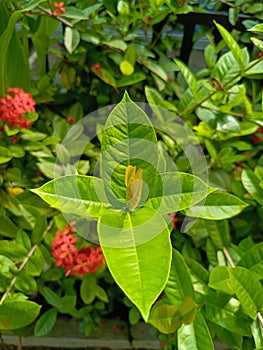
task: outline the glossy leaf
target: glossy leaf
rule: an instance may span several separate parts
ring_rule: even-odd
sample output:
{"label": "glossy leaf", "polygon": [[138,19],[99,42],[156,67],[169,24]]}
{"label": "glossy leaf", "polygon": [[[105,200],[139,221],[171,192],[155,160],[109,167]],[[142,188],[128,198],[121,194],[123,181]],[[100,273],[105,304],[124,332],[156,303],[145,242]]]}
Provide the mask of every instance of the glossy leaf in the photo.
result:
{"label": "glossy leaf", "polygon": [[191,297],[186,297],[186,298],[180,307],[173,305],[165,304],[161,303],[160,305],[156,305],[153,310],[149,319],[149,322],[161,332],[167,334],[173,333],[183,324],[187,325],[192,323],[195,318],[197,307],[194,301]]}
{"label": "glossy leaf", "polygon": [[208,193],[214,190],[206,185],[201,179],[193,175],[185,173],[179,172],[168,172],[160,174],[161,183],[163,184],[163,192],[160,196],[156,196],[148,200],[145,204],[145,206],[158,210],[158,212],[162,214],[166,214],[174,212],[188,208],[198,203],[206,197]]}
{"label": "glossy leaf", "polygon": [[241,178],[242,183],[246,190],[258,203],[263,204],[263,190],[259,184],[260,184],[260,180],[258,178],[253,172],[253,171],[249,169],[245,169],[242,171]]}
{"label": "glossy leaf", "polygon": [[208,288],[209,275],[208,271],[198,262],[193,259],[187,257],[186,262],[188,267],[190,271],[190,275],[192,284],[195,292],[196,297],[197,299],[197,293],[202,294],[200,295],[205,295],[209,294],[210,290],[209,286]]}
{"label": "glossy leaf", "polygon": [[198,87],[196,78],[193,72],[182,62],[177,59],[175,59],[175,61],[186,82],[188,86],[192,92],[195,97],[197,98],[197,95]]}
{"label": "glossy leaf", "polygon": [[0,218],[1,223],[0,228],[0,234],[4,236],[4,237],[15,238],[17,234],[19,229],[18,228],[11,220],[8,216],[3,216],[1,217]]}
{"label": "glossy leaf", "polygon": [[[27,6],[22,10],[20,10],[13,13],[9,20],[6,28],[2,34],[1,32],[0,41],[1,52],[0,59],[0,74],[1,78],[0,85],[0,96],[4,96],[6,91],[7,86],[13,85],[22,87],[28,90],[30,83],[29,64],[26,58],[25,51],[20,42],[17,34],[15,26],[17,22],[21,16],[23,12],[28,11]],[[0,6],[2,16],[8,16],[8,12],[6,7],[1,0]],[[33,6],[29,6],[29,9],[34,8],[35,4]],[[20,62],[19,66],[17,63],[17,58]]]}
{"label": "glossy leaf", "polygon": [[179,329],[177,334],[178,344],[178,349],[183,350],[204,350],[202,349],[210,350],[214,350],[214,346],[209,330],[205,321],[200,311],[196,316],[195,320],[192,324],[188,325],[184,325]]}
{"label": "glossy leaf", "polygon": [[194,291],[189,272],[187,266],[183,257],[177,250],[173,249],[172,257],[172,261],[169,278],[167,284],[165,288],[165,294],[169,300],[172,304],[177,306],[182,304],[186,297],[190,297],[194,300]]}
{"label": "glossy leaf", "polygon": [[53,207],[67,213],[76,213],[79,215],[90,215],[98,217],[105,208],[110,206],[105,195],[103,187],[103,183],[101,179],[93,177],[78,175],[70,175],[68,176],[61,177],[48,182],[39,188],[31,191],[39,195],[39,196]]}
{"label": "glossy leaf", "polygon": [[71,27],[66,27],[65,30],[64,40],[65,46],[69,53],[72,53],[77,47],[80,41],[80,34],[78,30],[70,28]]}
{"label": "glossy leaf", "polygon": [[257,316],[257,312],[263,307],[263,292],[260,283],[255,274],[244,268],[240,267],[231,268],[224,266],[219,266],[211,271],[209,286],[215,289],[223,292],[229,294],[235,294],[239,300],[245,313],[253,319],[255,320]]}
{"label": "glossy leaf", "polygon": [[217,23],[215,23],[217,28],[219,31],[229,49],[232,53],[236,60],[241,70],[245,69],[244,68],[244,58],[241,50],[238,44],[234,38],[232,36],[224,27]]}
{"label": "glossy leaf", "polygon": [[215,192],[217,193],[212,193],[208,195],[204,204],[198,205],[198,204],[191,208],[187,210],[187,215],[201,218],[211,220],[221,220],[232,217],[240,213],[247,205],[246,203],[241,200],[237,197],[233,196],[232,194],[220,192]]}
{"label": "glossy leaf", "polygon": [[194,231],[197,227],[197,231],[194,236],[198,236],[198,234],[206,235],[210,237],[213,242],[218,249],[222,249],[223,246],[227,246],[229,245],[231,241],[229,229],[229,225],[228,221],[224,220],[219,221],[209,220],[210,221],[206,220],[198,219],[191,228],[190,231]]}
{"label": "glossy leaf", "polygon": [[80,294],[82,301],[86,304],[91,304],[94,300],[96,296],[96,288],[97,286],[95,278],[93,278],[93,276],[86,275],[83,279],[81,283],[80,290]]}
{"label": "glossy leaf", "polygon": [[[171,261],[171,245],[169,237],[169,231],[164,221],[161,216],[154,214],[153,219],[149,219],[149,214],[153,214],[153,212],[139,210],[134,212],[116,214],[116,216],[110,215],[104,215],[100,218],[98,226],[99,237],[108,268],[117,283],[133,303],[137,306],[145,320],[148,319],[151,306],[164,288],[168,279]],[[157,230],[154,236],[152,230],[153,226]]]}
{"label": "glossy leaf", "polygon": [[260,279],[263,279],[263,242],[262,242],[253,246],[248,250],[246,252],[241,258],[238,262],[237,266],[241,266],[245,267],[256,274],[257,274]]}
{"label": "glossy leaf", "polygon": [[156,136],[152,124],[146,115],[137,105],[132,102],[126,93],[121,102],[113,109],[108,118],[103,132],[101,170],[101,174],[104,181],[105,191],[110,201],[114,207],[124,207],[126,200],[125,175],[127,166],[132,165],[143,171],[143,177],[149,192],[149,196],[153,196],[157,191],[156,180],[156,171],[158,159],[158,149]]}
{"label": "glossy leaf", "polygon": [[26,326],[32,323],[37,317],[40,311],[41,306],[31,301],[24,300],[22,301],[14,301],[5,303],[0,305],[0,330],[13,330],[21,328]]}
{"label": "glossy leaf", "polygon": [[248,31],[259,32],[263,32],[263,24],[257,24],[252,27],[248,29]]}
{"label": "glossy leaf", "polygon": [[116,85],[118,86],[116,87],[122,87],[132,85],[142,81],[146,79],[146,75],[144,73],[140,72],[136,72],[132,74],[132,75],[124,77],[118,80]]}
{"label": "glossy leaf", "polygon": [[209,298],[207,298],[204,311],[204,315],[207,320],[220,326],[234,333],[240,334],[244,336],[251,336],[251,320],[241,313],[239,309],[239,304],[236,299],[232,300],[231,298],[227,303],[223,297],[212,294]]}
{"label": "glossy leaf", "polygon": [[51,308],[42,315],[41,316],[37,321],[34,328],[34,335],[37,336],[41,336],[45,335],[51,331],[54,326],[57,319],[57,311],[55,308]]}

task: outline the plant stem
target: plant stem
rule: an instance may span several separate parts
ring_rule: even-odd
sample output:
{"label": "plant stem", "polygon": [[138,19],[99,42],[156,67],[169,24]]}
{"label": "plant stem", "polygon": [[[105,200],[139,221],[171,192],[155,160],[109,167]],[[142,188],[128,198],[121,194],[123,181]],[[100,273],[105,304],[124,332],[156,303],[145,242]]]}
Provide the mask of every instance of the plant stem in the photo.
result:
{"label": "plant stem", "polygon": [[260,312],[258,312],[257,315],[257,317],[263,329],[263,318]]}
{"label": "plant stem", "polygon": [[[23,270],[28,262],[35,252],[39,245],[40,244],[35,244],[30,250],[22,263],[19,268],[18,271],[19,272]],[[6,291],[3,295],[0,301],[0,306],[10,294],[13,288],[18,276],[18,274],[11,279],[10,285]],[[41,238],[40,242],[44,239],[46,235],[52,227],[53,225],[53,221],[51,221],[43,233]]]}
{"label": "plant stem", "polygon": [[[222,248],[223,254],[224,252],[225,257],[229,264],[231,268],[235,268],[235,265],[226,247],[224,245]],[[257,312],[257,318],[262,328],[263,328],[263,318],[260,312]]]}
{"label": "plant stem", "polygon": [[[250,64],[244,69],[244,72],[240,72],[238,73],[230,79],[224,84],[224,87],[226,87],[230,84],[235,80],[240,77],[240,78],[242,77],[242,73],[244,73],[249,70],[255,66],[260,62],[263,61],[263,57],[261,57],[257,59],[252,63]],[[209,93],[204,99],[199,102],[194,106],[183,112],[184,115],[187,115],[191,113],[198,107],[202,106],[202,104],[211,98],[218,90],[216,89],[213,91]]]}
{"label": "plant stem", "polygon": [[235,266],[235,265],[226,247],[223,246],[222,249],[223,252],[226,258],[226,259],[228,262],[231,268],[234,268]]}
{"label": "plant stem", "polygon": [[59,16],[53,16],[51,11],[41,6],[37,6],[37,8],[51,17],[55,18],[56,19],[62,23],[63,24],[71,28],[74,28],[74,25],[66,20]]}

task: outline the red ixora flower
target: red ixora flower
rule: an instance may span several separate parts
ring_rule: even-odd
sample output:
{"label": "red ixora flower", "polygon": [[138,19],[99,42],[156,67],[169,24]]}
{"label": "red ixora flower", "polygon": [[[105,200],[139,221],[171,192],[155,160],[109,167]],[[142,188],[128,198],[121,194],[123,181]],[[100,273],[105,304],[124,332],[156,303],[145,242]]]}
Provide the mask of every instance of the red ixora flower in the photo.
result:
{"label": "red ixora flower", "polygon": [[54,6],[56,9],[57,10],[53,11],[52,15],[54,16],[58,16],[61,13],[66,13],[66,9],[64,7],[64,2],[54,2]]}
{"label": "red ixora flower", "polygon": [[8,88],[8,93],[4,98],[0,98],[0,120],[5,122],[12,128],[20,127],[21,128],[27,128],[34,123],[26,118],[26,112],[36,112],[34,107],[36,103],[33,98],[31,94],[26,92],[20,88]]}
{"label": "red ixora flower", "polygon": [[[254,135],[252,138],[252,143],[256,145],[257,145],[262,142],[262,138],[258,137],[260,136]],[[261,134],[263,134],[263,128],[262,127],[258,128],[258,129],[256,133]]]}
{"label": "red ixora flower", "polygon": [[102,252],[101,247],[95,248],[91,246],[87,247],[82,247],[79,251],[74,244],[77,242],[77,238],[72,233],[76,233],[76,229],[74,227],[75,221],[69,225],[65,226],[65,230],[63,231],[57,230],[55,237],[51,245],[51,252],[52,256],[56,259],[55,266],[59,266],[63,268],[66,272],[66,277],[73,275],[78,275],[82,276],[88,273],[93,273],[97,271],[100,266],[105,265],[105,259]]}
{"label": "red ixora flower", "polygon": [[66,120],[68,123],[72,124],[76,122],[76,121],[75,117],[67,117]]}

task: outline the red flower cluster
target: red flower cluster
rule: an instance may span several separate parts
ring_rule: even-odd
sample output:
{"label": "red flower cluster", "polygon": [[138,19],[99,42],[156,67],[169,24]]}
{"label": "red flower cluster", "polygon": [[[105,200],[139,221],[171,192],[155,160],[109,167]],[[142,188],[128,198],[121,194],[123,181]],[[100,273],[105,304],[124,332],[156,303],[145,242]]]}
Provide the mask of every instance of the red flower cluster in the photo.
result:
{"label": "red flower cluster", "polygon": [[[262,138],[261,138],[256,135],[255,134],[252,138],[252,143],[256,145],[262,142]],[[259,129],[258,127],[257,133],[262,134],[263,134],[263,129],[261,126]]]}
{"label": "red flower cluster", "polygon": [[26,112],[36,112],[34,107],[36,103],[32,97],[31,93],[26,93],[23,89],[17,88],[8,88],[8,92],[12,94],[7,94],[5,98],[0,98],[0,120],[5,122],[12,128],[18,127],[23,128],[28,128],[33,122],[25,118]]}
{"label": "red flower cluster", "polygon": [[52,256],[56,259],[55,266],[60,266],[64,268],[66,272],[66,277],[73,275],[78,275],[82,276],[88,273],[93,273],[97,271],[100,266],[105,265],[105,259],[102,252],[101,247],[95,248],[90,246],[88,247],[82,247],[79,251],[74,244],[77,242],[77,238],[72,233],[76,232],[76,229],[73,227],[75,223],[73,222],[72,224],[65,227],[64,231],[57,230],[55,237],[51,245]]}
{"label": "red flower cluster", "polygon": [[56,9],[57,10],[53,11],[52,15],[54,16],[58,16],[61,13],[66,13],[66,9],[64,7],[64,2],[54,2],[54,6]]}

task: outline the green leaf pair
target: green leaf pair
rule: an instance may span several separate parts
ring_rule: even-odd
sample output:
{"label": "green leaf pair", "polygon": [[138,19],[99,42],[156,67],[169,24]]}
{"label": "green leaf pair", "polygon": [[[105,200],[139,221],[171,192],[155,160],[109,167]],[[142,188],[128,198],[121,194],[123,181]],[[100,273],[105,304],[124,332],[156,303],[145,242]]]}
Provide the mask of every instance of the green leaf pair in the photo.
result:
{"label": "green leaf pair", "polygon": [[[104,254],[109,269],[114,279],[140,311],[146,321],[149,316],[150,308],[167,283],[170,269],[172,252],[167,217],[169,213],[186,209],[199,203],[197,208],[193,212],[193,216],[198,216],[202,211],[201,201],[215,189],[208,187],[201,179],[189,174],[178,172],[164,172],[160,165],[160,158],[156,136],[153,126],[143,110],[130,100],[129,95],[125,94],[121,102],[113,109],[108,118],[104,130],[101,135],[102,143],[102,150],[100,168],[101,179],[89,176],[71,175],[55,179],[32,191],[39,195],[52,206],[62,211],[69,218],[72,214],[76,220],[76,214],[85,218],[92,215],[98,222],[98,238]],[[243,208],[244,202],[235,203],[235,197],[225,194],[218,193],[220,206],[224,204],[224,200],[231,209],[231,202],[235,208],[230,212],[230,216],[235,214]],[[223,217],[228,217],[227,210],[222,208]],[[209,202],[211,206],[216,199],[212,197]],[[215,211],[210,219],[218,218]],[[207,214],[202,214],[205,219]]]}

